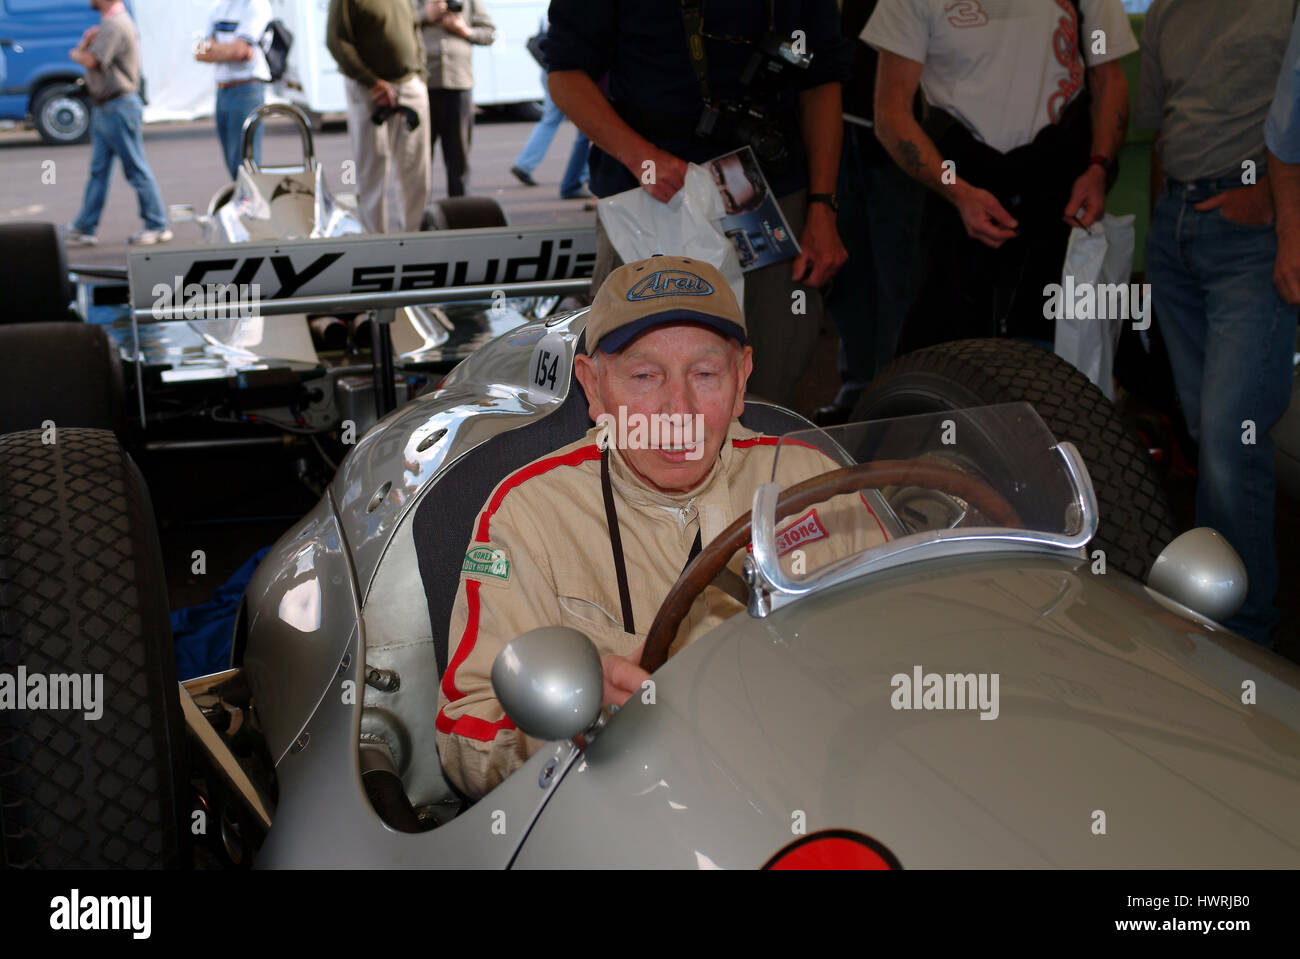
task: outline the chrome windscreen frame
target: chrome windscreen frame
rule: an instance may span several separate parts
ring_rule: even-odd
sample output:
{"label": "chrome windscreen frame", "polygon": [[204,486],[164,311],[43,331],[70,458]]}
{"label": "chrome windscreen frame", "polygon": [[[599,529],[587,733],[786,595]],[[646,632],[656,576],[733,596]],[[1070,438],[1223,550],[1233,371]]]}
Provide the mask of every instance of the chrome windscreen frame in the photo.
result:
{"label": "chrome windscreen frame", "polygon": [[752,510],[752,533],[753,555],[745,559],[745,570],[750,589],[749,613],[759,618],[795,599],[852,579],[914,562],[990,553],[1016,552],[1079,555],[1097,532],[1099,517],[1096,495],[1083,458],[1073,443],[1060,442],[1053,448],[1061,458],[1073,492],[1071,511],[1077,511],[1077,532],[1070,534],[995,527],[978,527],[921,531],[835,562],[803,577],[788,575],[780,566],[776,535],[776,505],[783,488],[778,484],[769,482],[756,489]]}

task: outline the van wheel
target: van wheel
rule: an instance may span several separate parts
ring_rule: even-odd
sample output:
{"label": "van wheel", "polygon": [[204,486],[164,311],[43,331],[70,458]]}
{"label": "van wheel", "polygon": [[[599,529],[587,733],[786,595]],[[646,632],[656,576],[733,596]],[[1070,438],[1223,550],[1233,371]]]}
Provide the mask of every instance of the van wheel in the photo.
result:
{"label": "van wheel", "polygon": [[1033,345],[1010,339],[976,339],[943,343],[904,355],[880,373],[860,400],[852,420],[861,421],[1023,401],[1032,405],[1055,437],[1075,444],[1085,461],[1098,499],[1100,526],[1089,549],[1104,549],[1107,564],[1141,580],[1174,534],[1171,512],[1148,455],[1107,397],[1070,363]]}
{"label": "van wheel", "polygon": [[[28,689],[17,690],[29,708],[0,710],[0,858],[4,866],[30,868],[174,868],[189,862],[187,744],[180,704],[161,551],[144,479],[109,431],[68,427],[51,436],[35,429],[0,436],[0,662],[15,684],[21,666]],[[33,700],[33,676],[60,678],[59,702]]]}
{"label": "van wheel", "polygon": [[75,144],[87,142],[90,137],[91,105],[88,96],[81,87],[75,84],[54,84],[40,91],[34,99],[31,110],[34,126],[46,143],[57,145]]}

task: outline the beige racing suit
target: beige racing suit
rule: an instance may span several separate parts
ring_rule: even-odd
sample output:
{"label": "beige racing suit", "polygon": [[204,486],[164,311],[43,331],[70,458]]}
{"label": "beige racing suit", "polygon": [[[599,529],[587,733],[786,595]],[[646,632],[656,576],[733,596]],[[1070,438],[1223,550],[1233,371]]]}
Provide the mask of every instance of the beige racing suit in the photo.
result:
{"label": "beige racing suit", "polygon": [[[471,798],[482,797],[543,744],[517,730],[495,697],[489,676],[495,657],[509,641],[535,627],[564,624],[590,636],[601,655],[633,653],[642,643],[661,604],[687,562],[698,531],[704,546],[751,508],[755,488],[772,480],[778,438],[752,433],[733,421],[716,463],[701,484],[688,494],[668,495],[650,487],[630,470],[616,449],[610,452],[610,470],[636,632],[626,633],[602,493],[601,454],[594,429],[583,439],[531,463],[500,482],[476,520],[464,563],[449,629],[450,662],[441,682],[436,727],[441,764],[455,786]],[[887,534],[862,496],[848,493],[778,523],[777,544],[788,573],[796,557],[811,571],[839,557],[883,542]],[[713,585],[702,592],[681,624],[670,655],[745,607]],[[812,446],[782,445],[778,481],[785,487],[840,466]],[[739,573],[745,550],[739,550],[728,565]]]}

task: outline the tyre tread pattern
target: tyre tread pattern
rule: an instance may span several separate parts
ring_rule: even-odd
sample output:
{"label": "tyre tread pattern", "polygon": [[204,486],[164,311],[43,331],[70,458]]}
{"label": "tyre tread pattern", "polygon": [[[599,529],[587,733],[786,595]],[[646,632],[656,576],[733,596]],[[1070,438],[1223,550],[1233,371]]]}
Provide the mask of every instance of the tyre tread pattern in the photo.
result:
{"label": "tyre tread pattern", "polygon": [[144,868],[180,865],[177,797],[180,781],[177,736],[183,736],[167,612],[167,600],[151,513],[141,477],[109,431],[61,428],[48,446],[37,429],[0,436],[0,669],[13,674],[22,663],[28,673],[102,673],[102,717],[89,721],[82,710],[0,710],[0,822],[5,862],[10,867]]}

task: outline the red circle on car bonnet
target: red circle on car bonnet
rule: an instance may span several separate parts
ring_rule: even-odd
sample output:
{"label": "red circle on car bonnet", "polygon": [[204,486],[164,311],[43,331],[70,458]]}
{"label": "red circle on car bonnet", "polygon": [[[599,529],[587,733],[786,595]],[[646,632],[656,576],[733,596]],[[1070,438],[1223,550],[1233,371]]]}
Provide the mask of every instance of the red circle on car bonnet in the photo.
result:
{"label": "red circle on car bonnet", "polygon": [[866,835],[845,828],[820,831],[795,841],[778,851],[762,868],[776,870],[895,870],[903,868],[896,856],[884,845]]}

